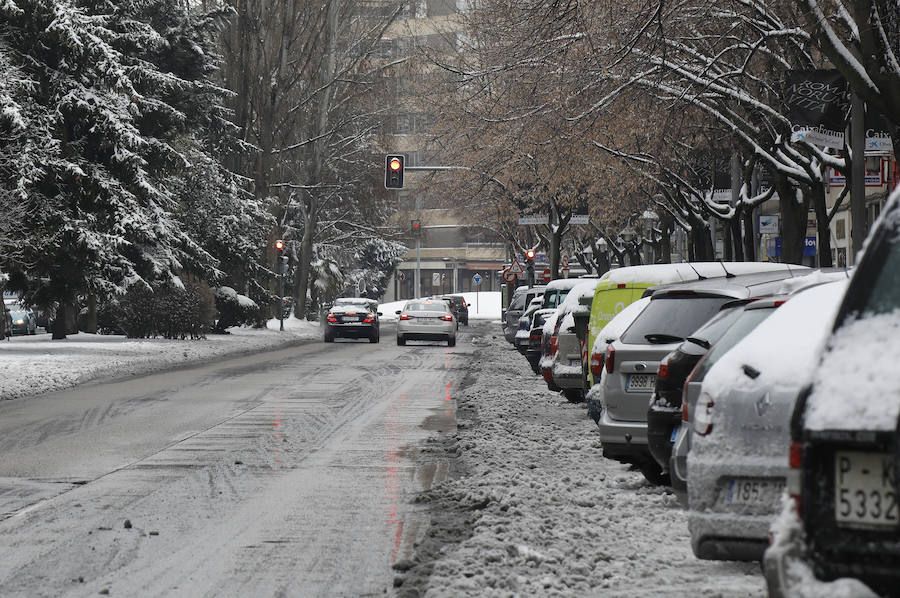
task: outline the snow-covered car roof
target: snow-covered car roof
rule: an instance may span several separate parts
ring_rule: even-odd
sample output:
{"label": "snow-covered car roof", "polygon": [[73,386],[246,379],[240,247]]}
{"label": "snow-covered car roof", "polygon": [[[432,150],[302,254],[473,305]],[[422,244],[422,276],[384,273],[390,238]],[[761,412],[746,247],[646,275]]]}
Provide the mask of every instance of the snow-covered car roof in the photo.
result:
{"label": "snow-covered car roof", "polygon": [[[703,380],[703,390],[715,400],[733,388],[744,388],[751,382],[756,387],[788,384],[800,387],[810,379],[818,356],[830,330],[847,285],[846,280],[815,286],[799,293],[787,301],[723,356],[710,369]],[[760,373],[752,380],[745,372],[748,367]]]}
{"label": "snow-covered car roof", "polygon": [[614,269],[605,273],[599,280],[616,284],[639,283],[648,283],[663,284],[696,280],[701,276],[706,277],[718,277],[730,274],[736,275],[788,270],[793,271],[810,271],[809,267],[788,264],[769,262],[685,262],[685,263],[630,266]]}
{"label": "snow-covered car roof", "polygon": [[612,318],[598,333],[595,338],[592,348],[592,353],[597,353],[603,351],[608,343],[607,341],[617,339],[622,333],[634,320],[650,302],[650,297],[644,297],[628,305]]}
{"label": "snow-covered car roof", "polygon": [[584,306],[580,304],[581,297],[593,297],[595,289],[601,280],[595,277],[594,279],[576,279],[577,284],[573,286],[562,303],[560,304],[559,308],[562,312],[567,314],[571,312],[590,312],[590,306]]}
{"label": "snow-covered car roof", "polygon": [[338,298],[334,300],[334,305],[346,305],[344,304],[363,305],[378,304],[378,300],[367,298]]}
{"label": "snow-covered car roof", "polygon": [[567,279],[556,279],[551,281],[546,285],[545,292],[550,290],[559,289],[571,289],[580,284],[585,282],[591,279],[569,278]]}

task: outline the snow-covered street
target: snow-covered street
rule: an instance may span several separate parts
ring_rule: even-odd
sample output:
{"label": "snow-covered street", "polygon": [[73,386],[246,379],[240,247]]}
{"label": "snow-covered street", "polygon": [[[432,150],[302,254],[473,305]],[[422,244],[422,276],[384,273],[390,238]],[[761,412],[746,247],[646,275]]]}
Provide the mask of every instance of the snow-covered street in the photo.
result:
{"label": "snow-covered street", "polygon": [[471,382],[457,397],[458,433],[449,449],[462,476],[437,486],[417,499],[429,505],[435,526],[413,562],[401,563],[397,581],[400,596],[452,597],[457,596],[587,596],[764,596],[766,587],[758,563],[700,561],[692,555],[685,511],[671,490],[650,485],[639,472],[603,458],[594,423],[587,416],[585,406],[568,403],[560,394],[549,392],[541,379],[531,373],[524,358],[503,339],[498,324],[491,324],[472,340],[478,345],[468,378]]}

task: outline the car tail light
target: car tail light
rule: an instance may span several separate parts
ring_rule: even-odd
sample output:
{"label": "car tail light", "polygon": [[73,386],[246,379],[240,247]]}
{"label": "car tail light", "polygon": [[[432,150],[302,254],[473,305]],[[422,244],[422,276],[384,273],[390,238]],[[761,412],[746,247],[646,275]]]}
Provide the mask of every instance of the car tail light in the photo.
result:
{"label": "car tail light", "polygon": [[668,379],[668,375],[669,357],[665,357],[660,363],[658,367],[657,375],[658,379],[665,381]]}
{"label": "car tail light", "polygon": [[606,350],[605,361],[605,365],[607,373],[609,374],[613,373],[614,369],[615,353],[615,349],[611,346]]}
{"label": "car tail light", "polygon": [[683,394],[682,405],[682,418],[683,422],[689,422],[688,403],[685,396]]}
{"label": "car tail light", "polygon": [[327,316],[327,321],[333,323],[338,322],[338,320],[333,313],[329,313]]}
{"label": "car tail light", "polygon": [[791,443],[789,451],[789,470],[786,477],[786,487],[789,497],[793,500],[798,517],[802,517],[801,484],[801,474],[803,447],[801,442],[795,441]]}
{"label": "car tail light", "polygon": [[593,353],[591,356],[590,366],[590,370],[593,375],[601,375],[603,370],[604,364],[604,357],[602,352],[600,353]]}
{"label": "car tail light", "polygon": [[540,340],[542,336],[542,334],[541,330],[537,329],[532,331],[529,336],[529,340]]}
{"label": "car tail light", "polygon": [[363,321],[367,323],[369,323],[374,322],[374,315],[370,313],[367,313]]}
{"label": "car tail light", "polygon": [[410,320],[414,317],[407,314],[401,314],[399,318],[401,320]]}
{"label": "car tail light", "polygon": [[697,408],[694,418],[694,424],[693,426],[694,432],[701,436],[705,436],[711,432],[713,428],[712,417],[712,409],[715,403],[708,394],[703,393],[698,401]]}
{"label": "car tail light", "polygon": [[448,315],[441,316],[441,320],[446,321],[453,321],[453,316],[450,314],[446,314]]}

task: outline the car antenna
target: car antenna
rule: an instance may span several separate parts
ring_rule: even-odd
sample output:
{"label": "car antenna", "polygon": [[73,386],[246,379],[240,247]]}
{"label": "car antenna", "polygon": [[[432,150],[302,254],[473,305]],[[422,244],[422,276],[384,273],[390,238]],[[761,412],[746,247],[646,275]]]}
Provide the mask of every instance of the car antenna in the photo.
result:
{"label": "car antenna", "polygon": [[693,265],[691,262],[686,262],[688,265],[694,271],[698,278],[698,280],[705,280],[708,278],[705,276],[701,275]]}
{"label": "car antenna", "polygon": [[735,274],[732,273],[727,270],[724,265],[724,263],[720,258],[719,262],[718,262],[725,272],[726,276],[726,278],[734,278]]}

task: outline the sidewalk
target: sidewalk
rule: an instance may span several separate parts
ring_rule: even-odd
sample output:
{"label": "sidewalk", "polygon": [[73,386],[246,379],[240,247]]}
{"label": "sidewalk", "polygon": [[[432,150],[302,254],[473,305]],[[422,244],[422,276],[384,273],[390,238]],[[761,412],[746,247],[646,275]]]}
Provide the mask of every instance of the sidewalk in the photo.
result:
{"label": "sidewalk", "polygon": [[210,335],[203,340],[128,339],[118,335],[100,335],[80,333],[63,340],[53,341],[49,334],[43,333],[33,336],[17,336],[8,341],[0,341],[0,400],[16,399],[71,387],[94,379],[121,377],[158,371],[170,366],[205,361],[214,358],[274,348],[292,341],[321,338],[321,331],[318,322],[307,322],[291,318],[285,321],[285,332],[278,332],[279,320],[269,320],[267,329],[233,328],[228,335]]}

